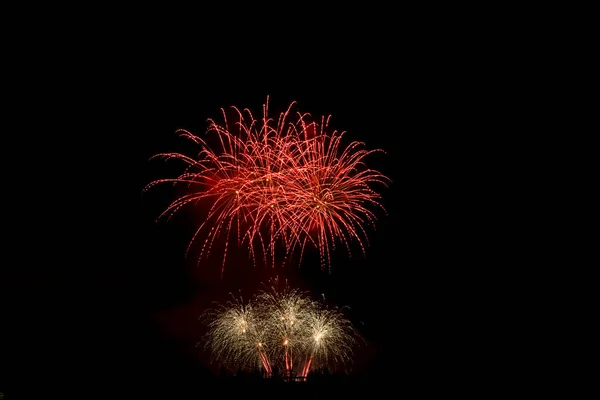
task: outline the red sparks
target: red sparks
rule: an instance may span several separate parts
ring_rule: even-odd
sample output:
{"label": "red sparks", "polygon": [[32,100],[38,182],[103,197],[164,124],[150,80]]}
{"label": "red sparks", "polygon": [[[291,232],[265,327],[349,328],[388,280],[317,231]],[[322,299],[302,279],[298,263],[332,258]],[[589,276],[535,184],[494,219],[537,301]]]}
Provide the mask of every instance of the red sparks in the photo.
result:
{"label": "red sparks", "polygon": [[194,158],[177,152],[157,154],[152,158],[177,159],[187,164],[184,172],[175,178],[154,180],[144,190],[160,183],[185,184],[191,189],[188,193],[174,200],[159,217],[170,217],[184,206],[208,199],[211,205],[206,217],[194,234],[187,250],[205,232],[198,260],[208,256],[216,238],[224,234],[225,242],[222,269],[223,274],[230,239],[235,233],[238,246],[247,243],[253,262],[262,257],[265,263],[275,265],[276,244],[283,244],[285,259],[298,250],[300,263],[307,244],[319,248],[322,269],[331,264],[331,252],[337,243],[342,243],[350,254],[350,241],[356,241],[365,255],[366,225],[374,225],[375,217],[372,206],[383,208],[379,201],[381,196],[371,188],[372,184],[388,185],[389,179],[377,171],[366,167],[364,163],[365,156],[381,150],[364,150],[364,143],[355,141],[343,148],[341,142],[345,132],[328,131],[329,118],[322,117],[320,122],[311,121],[310,114],[292,113],[293,102],[276,120],[268,117],[268,97],[260,120],[256,120],[248,108],[241,111],[234,106],[235,122],[229,121],[223,108],[223,125],[209,119],[208,134],[214,134],[218,139],[218,149],[214,150],[201,138],[185,130],[177,131],[185,138],[200,146],[201,152]]}

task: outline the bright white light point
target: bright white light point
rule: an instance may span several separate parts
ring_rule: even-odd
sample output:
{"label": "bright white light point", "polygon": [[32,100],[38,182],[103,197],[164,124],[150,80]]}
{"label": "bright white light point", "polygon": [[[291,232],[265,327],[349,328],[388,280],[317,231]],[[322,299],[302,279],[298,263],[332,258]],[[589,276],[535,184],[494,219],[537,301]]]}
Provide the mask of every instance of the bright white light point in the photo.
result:
{"label": "bright white light point", "polygon": [[288,340],[287,339],[284,341],[284,345],[287,345],[288,344]]}
{"label": "bright white light point", "polygon": [[237,190],[234,192],[237,194],[240,192]]}

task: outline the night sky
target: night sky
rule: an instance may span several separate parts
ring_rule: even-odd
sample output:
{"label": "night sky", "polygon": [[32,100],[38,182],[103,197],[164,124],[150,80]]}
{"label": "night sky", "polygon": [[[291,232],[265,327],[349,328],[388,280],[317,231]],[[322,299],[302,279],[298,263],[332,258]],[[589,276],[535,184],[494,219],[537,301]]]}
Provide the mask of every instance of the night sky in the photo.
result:
{"label": "night sky", "polygon": [[[131,56],[124,48],[105,65],[69,84],[73,107],[53,116],[52,132],[70,131],[60,142],[70,145],[61,161],[59,181],[44,188],[58,199],[37,205],[28,246],[9,280],[11,340],[5,342],[7,372],[1,378],[7,393],[38,391],[42,387],[65,393],[124,391],[128,393],[198,393],[215,379],[216,368],[197,344],[202,327],[197,317],[214,300],[224,300],[231,291],[249,294],[270,277],[281,276],[317,298],[323,294],[334,305],[351,307],[348,316],[368,343],[356,352],[355,381],[402,390],[466,385],[486,374],[477,367],[496,352],[498,345],[480,339],[496,327],[481,323],[492,311],[479,300],[496,285],[494,275],[500,271],[498,254],[487,252],[487,240],[481,233],[491,211],[480,208],[488,193],[474,189],[487,178],[478,173],[475,159],[485,158],[490,141],[475,134],[482,129],[485,110],[478,93],[485,90],[485,75],[478,81],[459,49],[437,41],[403,41],[398,45],[387,35],[386,52],[373,45],[333,42],[272,58],[255,51],[246,54],[235,46],[222,46],[220,51],[181,49],[148,50]],[[356,246],[351,260],[341,248],[335,255],[331,271],[319,270],[317,253],[309,254],[301,267],[253,268],[245,249],[230,248],[225,277],[220,279],[220,258],[214,257],[197,268],[194,254],[186,259],[183,253],[199,220],[191,208],[184,209],[172,223],[155,223],[155,219],[173,197],[167,186],[142,193],[143,187],[152,180],[180,172],[176,165],[148,159],[162,151],[194,152],[194,148],[174,132],[180,127],[203,136],[209,118],[220,119],[220,107],[248,107],[258,116],[268,95],[272,115],[296,100],[298,109],[316,116],[331,115],[330,127],[348,133],[344,142],[363,140],[367,148],[386,150],[366,158],[367,164],[393,179],[389,188],[378,187],[387,213],[377,212],[376,230],[367,228],[370,243],[364,258]]]}

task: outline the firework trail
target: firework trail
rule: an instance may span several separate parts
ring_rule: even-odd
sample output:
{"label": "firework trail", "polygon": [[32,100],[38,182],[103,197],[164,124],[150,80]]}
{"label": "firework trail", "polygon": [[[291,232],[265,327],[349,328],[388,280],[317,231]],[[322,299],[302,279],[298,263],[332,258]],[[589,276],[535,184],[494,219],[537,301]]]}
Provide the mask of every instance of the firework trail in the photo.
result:
{"label": "firework trail", "polygon": [[301,355],[304,350],[308,325],[307,324],[315,307],[306,294],[286,287],[280,292],[275,285],[266,290],[260,291],[254,300],[261,311],[261,315],[269,333],[269,342],[276,344],[270,348],[270,355],[271,359],[283,361],[282,367],[288,377],[293,374],[294,364],[294,355]]}
{"label": "firework trail", "polygon": [[285,372],[287,379],[295,376],[306,377],[312,368],[333,367],[347,364],[352,361],[353,347],[358,344],[359,336],[341,310],[337,308],[329,308],[323,303],[311,300],[306,293],[290,289],[279,290],[274,286],[258,293],[246,304],[241,300],[231,301],[208,311],[204,314],[208,330],[204,343],[205,347],[211,351],[213,359],[232,368],[251,368],[257,366],[263,370],[266,376],[272,376],[274,366]]}
{"label": "firework trail", "polygon": [[187,166],[178,177],[151,181],[144,190],[163,183],[188,185],[188,193],[176,198],[158,217],[168,219],[184,207],[206,201],[210,205],[206,217],[195,232],[186,251],[204,234],[198,261],[209,255],[215,240],[222,235],[226,236],[221,274],[223,274],[230,240],[234,236],[239,248],[246,243],[251,257],[256,265],[258,257],[275,266],[277,246],[283,249],[283,262],[298,250],[300,264],[307,244],[318,249],[322,268],[331,267],[330,253],[341,243],[351,257],[350,242],[356,241],[365,255],[365,243],[368,239],[365,225],[375,226],[375,207],[385,211],[380,202],[381,196],[371,188],[376,184],[388,185],[391,180],[377,171],[366,167],[364,159],[371,154],[382,150],[364,150],[364,143],[354,141],[344,147],[341,142],[345,132],[329,131],[329,116],[316,123],[308,113],[292,113],[293,103],[275,119],[268,117],[268,100],[263,106],[263,118],[255,119],[250,110],[232,107],[234,117],[228,119],[226,111],[222,109],[224,124],[219,124],[210,118],[207,135],[215,135],[217,145],[214,149],[203,139],[185,130],[177,131],[180,135],[200,147],[200,152],[194,157],[178,153],[161,153],[152,157],[166,160],[177,159]]}
{"label": "firework trail", "polygon": [[301,376],[307,375],[314,361],[318,365],[326,365],[331,360],[343,363],[349,361],[352,353],[352,347],[357,343],[353,333],[354,329],[339,309],[331,309],[319,307],[315,307],[309,318],[306,322],[309,333],[305,338],[304,358]]}
{"label": "firework trail", "polygon": [[249,304],[244,304],[242,299],[235,299],[208,311],[205,316],[208,321],[208,330],[207,343],[211,344],[213,355],[227,365],[236,365],[242,368],[251,368],[258,366],[264,369],[267,374],[271,375],[271,366],[265,352],[265,346],[267,335],[266,327],[255,309]]}

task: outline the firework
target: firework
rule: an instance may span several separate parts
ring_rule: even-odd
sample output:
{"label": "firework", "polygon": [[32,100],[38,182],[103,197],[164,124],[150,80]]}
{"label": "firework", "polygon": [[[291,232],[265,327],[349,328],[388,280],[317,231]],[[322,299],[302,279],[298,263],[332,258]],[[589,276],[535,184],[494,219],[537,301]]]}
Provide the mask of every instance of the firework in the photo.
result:
{"label": "firework", "polygon": [[333,368],[351,363],[354,346],[358,344],[359,336],[341,310],[337,308],[328,308],[324,302],[313,301],[305,292],[287,289],[279,291],[274,287],[257,293],[247,304],[239,298],[209,310],[203,315],[206,319],[208,331],[204,341],[205,347],[211,351],[213,359],[232,368],[261,368],[267,376],[272,376],[274,366],[289,378],[295,376],[306,377],[311,369],[328,367]]}
{"label": "firework", "polygon": [[316,121],[307,113],[292,112],[293,102],[276,120],[268,117],[268,100],[263,106],[263,117],[257,120],[248,109],[241,110],[232,106],[234,117],[228,119],[226,111],[222,109],[224,123],[220,125],[210,118],[207,134],[216,137],[217,146],[212,147],[203,139],[185,130],[179,130],[180,135],[200,147],[199,153],[194,157],[178,153],[160,153],[151,158],[177,159],[187,166],[181,174],[173,178],[156,180],[148,184],[145,190],[162,183],[188,185],[187,193],[175,199],[158,218],[169,218],[186,206],[205,202],[209,205],[204,220],[195,231],[186,251],[203,236],[199,252],[198,262],[209,255],[217,237],[224,236],[223,273],[230,241],[234,238],[238,246],[246,245],[255,264],[260,258],[274,266],[276,262],[276,252],[282,251],[283,262],[298,250],[300,264],[307,245],[318,249],[322,268],[331,267],[331,251],[335,250],[336,244],[342,244],[351,257],[351,242],[356,241],[364,255],[367,238],[366,225],[374,227],[376,218],[375,209],[385,210],[379,201],[381,197],[371,186],[378,184],[387,185],[391,180],[377,171],[366,167],[364,160],[369,155],[383,150],[365,150],[364,143],[354,141],[344,147],[341,143],[345,133],[329,129],[329,117]]}
{"label": "firework", "polygon": [[213,355],[227,365],[236,365],[242,368],[248,368],[261,367],[270,375],[271,367],[265,351],[268,332],[258,312],[249,304],[244,304],[242,299],[235,299],[207,312],[206,316],[209,320],[208,326],[209,332],[206,342],[211,344]]}

